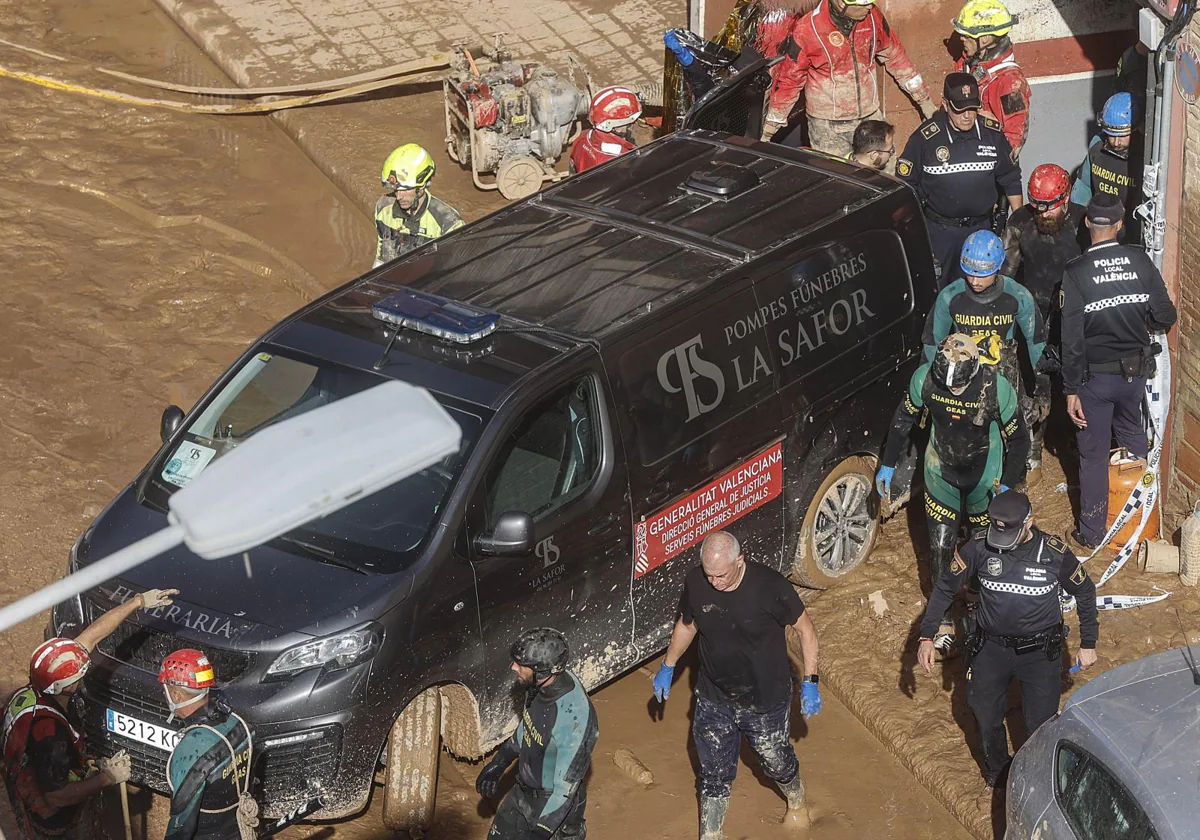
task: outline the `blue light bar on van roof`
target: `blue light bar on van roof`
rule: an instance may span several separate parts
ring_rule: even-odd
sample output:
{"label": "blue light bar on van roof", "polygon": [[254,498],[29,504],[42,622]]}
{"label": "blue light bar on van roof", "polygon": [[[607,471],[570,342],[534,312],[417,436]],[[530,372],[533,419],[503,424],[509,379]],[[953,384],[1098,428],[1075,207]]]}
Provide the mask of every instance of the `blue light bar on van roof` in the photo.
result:
{"label": "blue light bar on van roof", "polygon": [[375,318],[384,322],[461,344],[469,344],[491,334],[499,326],[500,314],[489,311],[413,289],[403,289],[375,303],[372,308],[372,313]]}

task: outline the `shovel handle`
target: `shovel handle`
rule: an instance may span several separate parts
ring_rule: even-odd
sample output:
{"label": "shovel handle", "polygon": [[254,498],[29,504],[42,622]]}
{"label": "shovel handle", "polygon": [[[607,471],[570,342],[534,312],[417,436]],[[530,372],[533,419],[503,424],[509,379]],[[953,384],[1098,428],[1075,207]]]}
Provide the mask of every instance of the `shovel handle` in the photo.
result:
{"label": "shovel handle", "polygon": [[132,840],[132,836],[130,814],[127,786],[127,782],[123,781],[119,784],[125,835],[125,840]]}

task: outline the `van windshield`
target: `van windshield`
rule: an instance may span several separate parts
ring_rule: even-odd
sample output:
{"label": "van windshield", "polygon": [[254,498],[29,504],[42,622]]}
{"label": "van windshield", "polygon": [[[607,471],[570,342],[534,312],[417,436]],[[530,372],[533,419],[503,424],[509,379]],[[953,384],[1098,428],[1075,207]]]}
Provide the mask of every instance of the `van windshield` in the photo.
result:
{"label": "van windshield", "polygon": [[[165,498],[203,473],[207,466],[261,429],[366,389],[386,380],[371,373],[273,348],[253,355],[192,419],[165,459],[158,462],[150,484]],[[271,543],[273,547],[370,574],[387,574],[401,570],[417,558],[478,435],[483,419],[456,407],[442,403],[463,431],[461,450],[430,467],[338,511],[295,530]]]}

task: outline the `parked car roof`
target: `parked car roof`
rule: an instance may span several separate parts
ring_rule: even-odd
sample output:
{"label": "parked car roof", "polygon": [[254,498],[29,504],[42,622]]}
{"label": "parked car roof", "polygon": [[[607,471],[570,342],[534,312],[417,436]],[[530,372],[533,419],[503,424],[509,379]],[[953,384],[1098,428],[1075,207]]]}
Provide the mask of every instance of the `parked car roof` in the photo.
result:
{"label": "parked car roof", "polygon": [[1183,648],[1148,656],[1096,677],[1072,695],[1063,709],[1062,716],[1074,718],[1123,757],[1139,774],[1173,824],[1183,826],[1194,820],[1197,797],[1200,793],[1196,772],[1197,757],[1200,753],[1200,686],[1188,650]]}

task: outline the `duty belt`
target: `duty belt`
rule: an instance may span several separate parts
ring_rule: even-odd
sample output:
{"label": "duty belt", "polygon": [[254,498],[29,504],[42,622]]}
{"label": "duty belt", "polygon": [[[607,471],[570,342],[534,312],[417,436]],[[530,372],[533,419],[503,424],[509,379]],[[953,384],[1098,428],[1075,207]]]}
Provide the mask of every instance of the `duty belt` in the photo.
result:
{"label": "duty belt", "polygon": [[991,214],[989,213],[983,215],[970,217],[959,217],[955,218],[944,216],[932,210],[926,205],[923,209],[924,214],[929,220],[939,224],[957,227],[968,227],[986,223],[991,220]]}
{"label": "duty belt", "polygon": [[1058,629],[1052,627],[1040,633],[1027,636],[1005,636],[989,633],[985,631],[980,631],[984,636],[988,640],[1009,648],[1025,648],[1029,649],[1044,646],[1048,639],[1056,633]]}
{"label": "duty belt", "polygon": [[1123,374],[1122,365],[1120,360],[1096,363],[1087,362],[1087,367],[1089,374],[1114,374],[1119,375]]}

